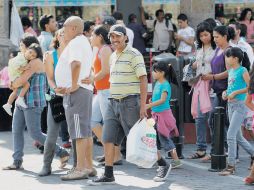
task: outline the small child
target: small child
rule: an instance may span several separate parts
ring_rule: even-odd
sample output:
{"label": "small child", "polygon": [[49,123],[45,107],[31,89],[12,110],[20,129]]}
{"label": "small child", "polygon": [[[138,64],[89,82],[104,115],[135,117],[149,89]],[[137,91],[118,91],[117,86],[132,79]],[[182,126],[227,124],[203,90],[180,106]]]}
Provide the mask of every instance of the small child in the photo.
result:
{"label": "small child", "polygon": [[227,167],[223,171],[218,174],[223,176],[235,174],[236,155],[237,149],[236,151],[237,143],[241,145],[244,150],[252,157],[254,156],[254,150],[250,143],[244,138],[242,134],[241,125],[247,113],[247,109],[244,102],[246,97],[247,92],[250,79],[249,74],[246,68],[241,65],[243,60],[243,53],[241,49],[236,47],[232,47],[227,49],[225,53],[225,61],[229,68],[228,73],[228,86],[227,90],[223,92],[222,97],[223,99],[228,101],[228,111],[229,121],[230,125],[227,133],[228,153],[228,163]]}
{"label": "small child", "polygon": [[[158,172],[154,180],[157,182],[164,181],[167,177],[171,169],[172,168],[176,168],[182,165],[177,155],[175,146],[171,138],[171,137],[175,136],[179,136],[178,130],[176,126],[176,122],[174,117],[170,108],[171,89],[170,82],[177,84],[176,76],[172,66],[162,62],[158,62],[153,65],[153,76],[156,81],[153,92],[152,98],[152,102],[147,105],[147,109],[152,109],[152,115],[155,120],[157,124],[156,128],[158,136],[160,143],[166,152],[170,152],[171,156],[172,156],[173,160],[171,164],[167,164],[166,160],[162,157],[160,152],[158,151],[158,160],[157,162],[159,166]],[[158,150],[161,148],[158,146]]]}
{"label": "small child", "polygon": [[[35,44],[31,44],[24,54],[21,52],[15,57],[9,60],[8,67],[8,72],[10,80],[11,83],[21,76],[24,71],[30,68],[29,61],[38,58],[42,55],[40,46],[39,45],[34,43]],[[13,91],[9,97],[7,103],[2,106],[7,113],[11,116],[12,116],[11,108],[14,101],[16,98],[16,104],[24,108],[27,108],[24,97],[27,91],[29,90],[30,86],[29,82],[27,81],[22,87],[18,96],[19,89],[13,89]]]}
{"label": "small child", "polygon": [[194,29],[189,26],[188,23],[188,18],[185,14],[181,14],[177,17],[179,29],[177,33],[174,34],[175,38],[178,42],[179,46],[178,44],[177,56],[184,56],[189,54],[192,52],[192,48],[194,45],[194,41],[195,33]]}

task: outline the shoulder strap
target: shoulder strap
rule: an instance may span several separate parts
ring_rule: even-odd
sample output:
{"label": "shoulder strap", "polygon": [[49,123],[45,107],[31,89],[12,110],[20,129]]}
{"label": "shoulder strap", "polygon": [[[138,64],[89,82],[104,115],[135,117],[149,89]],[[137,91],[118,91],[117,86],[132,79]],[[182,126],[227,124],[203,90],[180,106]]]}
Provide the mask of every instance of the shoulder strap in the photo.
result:
{"label": "shoulder strap", "polygon": [[155,28],[157,21],[158,20],[154,20],[154,28]]}
{"label": "shoulder strap", "polygon": [[55,69],[58,61],[58,55],[57,50],[54,50],[52,54],[54,63],[54,67]]}
{"label": "shoulder strap", "polygon": [[169,19],[166,19],[165,24],[168,29],[169,23]]}

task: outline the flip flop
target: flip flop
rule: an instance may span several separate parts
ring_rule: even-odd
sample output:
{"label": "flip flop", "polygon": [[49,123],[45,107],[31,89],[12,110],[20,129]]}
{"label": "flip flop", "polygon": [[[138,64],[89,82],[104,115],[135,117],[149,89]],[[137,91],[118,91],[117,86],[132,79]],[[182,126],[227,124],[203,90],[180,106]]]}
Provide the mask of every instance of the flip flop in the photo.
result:
{"label": "flip flop", "polygon": [[189,156],[188,159],[197,159],[205,157],[206,153],[205,151],[203,154],[198,154],[200,153],[196,152],[195,153]]}
{"label": "flip flop", "polygon": [[245,184],[248,185],[254,185],[254,179],[249,177],[246,177],[244,180]]}
{"label": "flip flop", "polygon": [[22,165],[18,166],[17,166],[14,164],[11,165],[3,168],[1,169],[4,170],[24,170],[23,166]]}

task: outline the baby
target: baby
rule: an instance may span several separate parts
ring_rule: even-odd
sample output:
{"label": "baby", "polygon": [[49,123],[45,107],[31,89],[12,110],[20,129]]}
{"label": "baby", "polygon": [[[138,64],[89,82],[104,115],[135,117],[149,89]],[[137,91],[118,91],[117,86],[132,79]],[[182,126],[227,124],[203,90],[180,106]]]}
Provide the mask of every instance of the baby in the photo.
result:
{"label": "baby", "polygon": [[[33,42],[25,52],[24,54],[20,52],[17,56],[9,60],[8,66],[8,70],[9,78],[11,83],[21,76],[24,71],[30,68],[29,61],[41,57],[42,53],[41,49],[39,45]],[[13,91],[9,97],[7,103],[3,105],[4,110],[11,116],[12,116],[11,108],[14,101],[16,98],[16,104],[24,108],[27,108],[24,97],[28,90],[29,90],[30,86],[29,82],[27,81],[22,87],[20,91],[19,88],[13,89]],[[18,96],[18,94],[19,90],[20,92]]]}

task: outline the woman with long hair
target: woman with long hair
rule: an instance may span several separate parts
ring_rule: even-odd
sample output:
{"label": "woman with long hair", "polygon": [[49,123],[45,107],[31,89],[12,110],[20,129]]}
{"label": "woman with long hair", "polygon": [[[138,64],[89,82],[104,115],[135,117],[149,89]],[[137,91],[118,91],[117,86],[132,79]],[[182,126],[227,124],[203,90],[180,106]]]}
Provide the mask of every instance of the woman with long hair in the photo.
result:
{"label": "woman with long hair", "polygon": [[247,42],[253,45],[252,46],[254,45],[254,24],[253,15],[252,17],[253,11],[249,8],[245,8],[241,13],[239,20],[239,21],[241,24],[245,24],[247,28]]}

